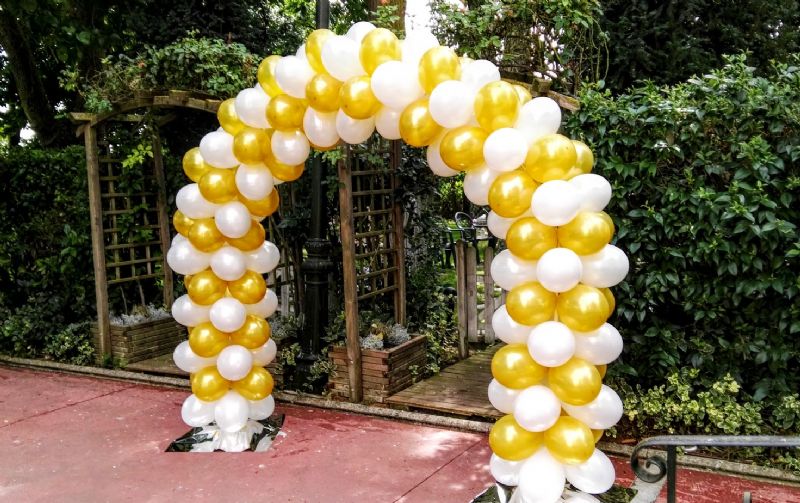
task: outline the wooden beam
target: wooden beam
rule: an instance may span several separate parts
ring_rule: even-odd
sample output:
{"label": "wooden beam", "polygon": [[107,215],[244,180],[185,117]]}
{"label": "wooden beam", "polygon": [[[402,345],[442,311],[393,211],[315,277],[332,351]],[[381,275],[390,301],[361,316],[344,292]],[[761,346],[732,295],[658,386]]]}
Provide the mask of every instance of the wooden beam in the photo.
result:
{"label": "wooden beam", "polygon": [[[404,218],[402,202],[393,197],[393,205],[392,209],[393,223],[393,237],[396,250],[396,260],[395,283],[397,286],[394,297],[395,322],[405,326],[406,322],[406,281],[405,258]],[[391,141],[392,183],[394,191],[399,187],[400,183],[397,173],[402,157],[402,143],[398,140]]]}
{"label": "wooden beam", "polygon": [[455,263],[457,286],[457,315],[459,339],[458,342],[458,351],[460,360],[468,357],[469,353],[467,339],[467,306],[466,283],[465,254],[466,245],[464,241],[460,239],[455,244]]}
{"label": "wooden beam", "polygon": [[465,254],[464,269],[466,281],[465,296],[466,294],[466,306],[467,338],[468,342],[478,342],[477,309],[477,249],[473,246],[465,246]]}
{"label": "wooden beam", "polygon": [[153,147],[153,156],[154,172],[158,188],[157,197],[157,206],[159,233],[162,253],[161,261],[164,280],[163,287],[163,296],[165,308],[170,309],[174,299],[173,273],[166,259],[171,241],[170,236],[170,221],[167,209],[166,186],[163,164],[163,159],[162,148],[158,129],[154,129],[152,137]]}
{"label": "wooden beam", "polygon": [[491,322],[492,316],[495,310],[495,300],[493,295],[494,291],[494,281],[490,273],[491,264],[494,258],[494,249],[488,245],[484,252],[484,273],[483,277],[484,287],[484,342],[487,344],[495,344],[495,336]]}

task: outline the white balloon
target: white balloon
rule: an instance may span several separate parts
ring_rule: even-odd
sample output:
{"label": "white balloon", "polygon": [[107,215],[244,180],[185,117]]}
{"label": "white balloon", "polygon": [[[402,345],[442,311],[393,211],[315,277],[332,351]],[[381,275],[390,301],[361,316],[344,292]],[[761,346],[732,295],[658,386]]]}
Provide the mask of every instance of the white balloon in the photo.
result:
{"label": "white balloon", "polygon": [[464,195],[474,204],[480,206],[484,206],[489,204],[488,198],[489,190],[492,184],[501,173],[489,169],[486,165],[468,171],[465,176],[463,184]]}
{"label": "white balloon", "polygon": [[336,126],[337,132],[342,139],[349,144],[359,144],[364,142],[371,136],[374,131],[375,127],[374,117],[361,120],[351,118],[340,109],[337,113],[336,120]]}
{"label": "white balloon", "polygon": [[247,269],[252,270],[260,274],[264,274],[270,272],[276,268],[280,260],[280,252],[277,246],[272,242],[265,240],[262,246],[251,252],[247,252],[245,256]]}
{"label": "white balloon", "polygon": [[209,312],[210,308],[206,306],[202,306],[194,303],[186,293],[175,301],[171,308],[172,315],[176,322],[185,326],[193,327],[201,323],[209,321]]}
{"label": "white balloon", "polygon": [[305,99],[305,90],[309,81],[314,77],[315,73],[306,60],[300,58],[296,56],[287,56],[280,59],[277,63],[275,69],[275,79],[279,87],[287,94],[296,98]]}
{"label": "white balloon", "polygon": [[450,177],[458,175],[459,171],[454,170],[445,164],[441,156],[440,149],[441,141],[444,135],[442,134],[430,145],[428,147],[426,153],[427,162],[432,172],[438,176],[446,177]]}
{"label": "white balloon", "polygon": [[273,290],[268,289],[264,297],[259,302],[252,304],[246,304],[245,306],[247,314],[252,314],[263,318],[267,318],[273,314],[277,310],[278,304],[278,300],[277,296]]}
{"label": "white balloon", "polygon": [[176,206],[184,215],[192,219],[200,219],[213,217],[219,205],[210,202],[203,197],[200,191],[197,183],[191,183],[181,188],[176,195]]}
{"label": "white balloon", "polygon": [[524,462],[520,472],[518,489],[527,503],[554,503],[559,500],[565,488],[566,478],[563,465],[550,455],[547,448],[543,447]]}
{"label": "white balloon", "polygon": [[561,111],[559,106],[553,99],[546,97],[536,97],[523,105],[520,109],[515,126],[524,136],[528,145],[532,144],[535,140],[545,135],[556,133],[560,127],[561,119]]}
{"label": "white balloon", "polygon": [[536,270],[538,262],[525,260],[515,256],[511,251],[506,249],[500,252],[493,260],[490,267],[490,274],[496,284],[504,290],[509,291],[521,284],[537,280]]}
{"label": "white balloon", "polygon": [[297,57],[307,62],[306,48],[306,44],[304,43],[300,45],[295,54]]}
{"label": "white balloon", "polygon": [[581,210],[598,212],[603,210],[610,201],[612,193],[612,188],[609,182],[602,176],[592,173],[588,173],[575,176],[568,181],[578,190]]}
{"label": "white balloon", "polygon": [[623,347],[623,340],[617,329],[610,324],[604,323],[600,328],[592,332],[576,332],[576,343],[575,356],[583,359],[594,365],[603,365],[611,363],[618,358],[622,351]]}
{"label": "white balloon", "polygon": [[210,264],[212,271],[216,276],[225,281],[234,281],[242,277],[247,268],[246,258],[243,252],[234,247],[225,245],[211,255]]}
{"label": "white balloon", "polygon": [[524,214],[517,217],[510,218],[502,217],[493,211],[490,211],[487,218],[487,225],[491,233],[501,239],[506,239],[507,233],[511,225],[517,220],[524,217],[532,216],[532,212],[528,209]]}
{"label": "white balloon", "polygon": [[233,136],[223,130],[218,130],[207,134],[201,139],[199,147],[201,155],[205,162],[214,167],[221,168],[232,168],[240,164],[233,152]]}
{"label": "white balloon", "polygon": [[388,61],[378,66],[373,73],[370,81],[372,90],[376,98],[385,106],[397,110],[402,110],[407,106],[424,95],[424,91],[418,81],[418,69],[413,65],[399,61]]}
{"label": "white balloon", "polygon": [[573,251],[567,248],[554,248],[545,252],[540,258],[537,265],[537,277],[542,286],[548,290],[555,293],[561,293],[572,289],[580,282],[582,273],[582,265],[581,258]]}
{"label": "white balloon", "polygon": [[399,126],[399,123],[401,112],[384,106],[375,115],[375,127],[379,134],[383,137],[390,140],[396,140],[401,138]]}
{"label": "white balloon", "polygon": [[600,392],[594,400],[583,406],[576,406],[564,403],[562,406],[569,415],[579,420],[588,426],[593,429],[607,429],[612,427],[621,419],[623,412],[623,404],[620,398],[615,391],[606,385],[602,385]]}
{"label": "white balloon", "polygon": [[488,397],[494,408],[506,414],[511,414],[514,410],[515,402],[521,391],[508,388],[499,383],[496,379],[492,379],[488,387]]}
{"label": "white balloon", "polygon": [[257,421],[265,419],[271,416],[275,409],[275,401],[272,395],[270,395],[263,399],[255,401],[249,401],[250,407],[249,418]]}
{"label": "white balloon", "polygon": [[567,465],[564,467],[567,480],[577,489],[592,494],[599,494],[608,491],[613,485],[616,478],[615,469],[611,461],[604,453],[597,449],[595,449],[591,457],[583,463],[576,465]]}
{"label": "white balloon", "polygon": [[234,103],[236,114],[243,123],[250,127],[268,129],[270,125],[266,117],[266,111],[270,98],[258,83],[255,87],[242,90],[237,95]]}
{"label": "white balloon", "polygon": [[514,128],[500,128],[491,133],[486,140],[483,147],[483,153],[488,167],[495,171],[502,172],[508,172],[517,169],[525,160],[528,151],[527,144],[522,134]]}
{"label": "white balloon", "polygon": [[531,207],[534,216],[542,223],[549,226],[562,226],[571,221],[578,213],[580,205],[577,189],[567,181],[560,180],[546,181],[536,189],[532,197]]}
{"label": "white balloon", "polygon": [[534,360],[541,365],[547,367],[557,367],[567,362],[574,354],[576,345],[575,337],[570,329],[562,323],[554,321],[547,321],[536,326],[531,332],[527,343],[529,352]]}
{"label": "white balloon", "polygon": [[167,262],[170,268],[179,274],[186,275],[190,275],[198,273],[209,267],[210,259],[210,255],[199,251],[187,240],[184,239],[173,243],[167,254]]}
{"label": "white balloon", "polygon": [[361,65],[359,57],[360,41],[356,41],[345,36],[333,36],[328,38],[322,48],[321,57],[323,65],[328,72],[336,79],[343,82],[366,73]]}
{"label": "white balloon", "polygon": [[269,339],[265,344],[258,348],[251,351],[253,356],[253,364],[262,367],[267,365],[273,361],[277,353],[277,345],[273,339]]}
{"label": "white balloon", "polygon": [[617,247],[609,244],[595,254],[582,256],[581,260],[583,267],[583,271],[581,279],[582,283],[599,288],[605,288],[614,286],[621,282],[627,274],[629,269],[629,262],[627,257],[623,251]]}
{"label": "white balloon", "polygon": [[473,61],[462,70],[461,76],[460,80],[468,85],[476,92],[485,85],[492,82],[501,80],[500,72],[496,65],[490,61],[481,59]]}
{"label": "white balloon", "polygon": [[426,51],[432,48],[440,45],[437,39],[430,31],[424,30],[418,30],[407,33],[406,37],[402,42],[402,58],[403,62],[408,63],[416,67]]}
{"label": "white balloon", "polygon": [[520,392],[515,403],[513,412],[514,418],[521,427],[532,432],[542,432],[548,429],[554,425],[560,416],[561,410],[561,403],[554,393],[547,386],[541,385],[534,385],[524,389]]}
{"label": "white balloon", "polygon": [[250,230],[252,224],[249,211],[245,205],[237,201],[233,201],[220,206],[215,213],[215,224],[218,230],[225,236],[229,238],[239,238],[243,236]]}
{"label": "white balloon", "polygon": [[347,32],[345,36],[351,40],[359,44],[362,42],[364,37],[370,32],[377,28],[374,24],[364,21],[360,21],[351,26]]}
{"label": "white balloon", "polygon": [[291,166],[295,166],[304,163],[310,155],[310,146],[308,138],[299,130],[282,131],[277,130],[272,133],[271,145],[273,154],[278,161]]}
{"label": "white balloon", "polygon": [[212,324],[218,331],[229,333],[234,332],[242,327],[246,320],[247,313],[243,304],[235,298],[230,297],[226,297],[216,301],[210,308],[209,317]]}
{"label": "white balloon", "polygon": [[178,368],[188,373],[193,373],[207,367],[215,365],[216,357],[207,358],[198,356],[197,354],[192,351],[188,341],[182,341],[175,349],[173,353],[173,360]]}
{"label": "white balloon", "polygon": [[193,394],[184,400],[181,410],[181,417],[186,424],[192,427],[200,427],[205,426],[213,422],[215,418],[215,410],[216,402],[206,402],[199,399]]}
{"label": "white balloon", "polygon": [[508,313],[505,304],[495,311],[492,317],[492,326],[496,336],[508,344],[515,344],[519,343],[526,344],[532,327],[527,325],[522,325],[513,320]]}
{"label": "white balloon", "polygon": [[509,461],[499,457],[495,454],[492,454],[489,464],[491,473],[497,482],[509,486],[517,486],[519,483],[519,473],[522,466],[523,462],[519,461]]}
{"label": "white balloon", "polygon": [[234,390],[230,390],[221,399],[217,401],[214,411],[214,415],[216,423],[223,432],[232,433],[240,431],[246,425],[250,411],[250,402]]}
{"label": "white balloon", "polygon": [[251,370],[253,366],[253,356],[250,350],[240,345],[235,344],[226,347],[218,354],[216,363],[217,369],[222,377],[230,381],[237,381],[244,378]]}
{"label": "white balloon", "polygon": [[473,112],[473,104],[475,97],[475,90],[464,82],[454,80],[450,80],[438,84],[431,93],[429,101],[429,110],[432,117],[438,124],[446,128],[455,128],[467,124],[472,116]]}
{"label": "white balloon", "polygon": [[310,107],[306,109],[303,121],[303,130],[309,141],[319,147],[327,148],[334,145],[339,142],[340,138],[336,130],[336,112],[326,113],[317,111]]}
{"label": "white balloon", "polygon": [[252,200],[260,200],[267,197],[274,187],[274,179],[270,171],[264,164],[248,165],[242,164],[237,168],[235,179],[237,190],[246,198]]}

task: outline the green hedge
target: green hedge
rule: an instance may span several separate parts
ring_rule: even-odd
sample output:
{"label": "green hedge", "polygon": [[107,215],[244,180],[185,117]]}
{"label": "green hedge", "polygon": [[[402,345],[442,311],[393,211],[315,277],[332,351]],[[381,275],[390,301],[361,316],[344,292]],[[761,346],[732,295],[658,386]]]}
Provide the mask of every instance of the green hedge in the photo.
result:
{"label": "green hedge", "polygon": [[619,306],[613,323],[619,326],[627,343],[622,362],[612,368],[646,387],[661,384],[669,373],[688,367],[698,368],[700,382],[711,383],[730,373],[757,402],[767,397],[774,400],[800,388],[800,375],[797,371],[800,351],[800,305],[798,301],[800,240],[797,231],[800,207],[800,56],[795,55],[790,65],[773,65],[767,75],[757,77],[742,57],[729,58],[721,70],[668,88],[645,85],[618,97],[594,88],[581,95],[581,109],[567,119],[567,134],[584,139],[593,149],[597,163],[594,171],[610,179],[615,193],[608,210],[618,225],[618,244],[632,258],[628,280],[615,288]]}

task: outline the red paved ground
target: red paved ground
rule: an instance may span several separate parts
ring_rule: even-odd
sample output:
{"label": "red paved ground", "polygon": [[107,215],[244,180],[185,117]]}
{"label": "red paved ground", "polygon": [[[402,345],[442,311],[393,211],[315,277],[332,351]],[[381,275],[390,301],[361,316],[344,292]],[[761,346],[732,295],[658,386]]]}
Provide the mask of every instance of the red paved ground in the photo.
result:
{"label": "red paved ground", "polygon": [[[266,453],[223,454],[186,454],[162,452],[170,442],[188,429],[180,420],[179,408],[187,392],[68,375],[0,368],[0,501],[33,502],[160,501],[378,503],[399,501],[405,503],[466,502],[492,482],[486,463],[490,454],[484,435],[474,434],[303,407],[278,406],[286,417],[282,435]],[[681,502],[737,502],[743,489],[756,489],[754,502],[800,502],[799,489],[759,483],[683,470],[680,474]],[[618,464],[621,481],[631,481],[630,471],[622,460]]]}

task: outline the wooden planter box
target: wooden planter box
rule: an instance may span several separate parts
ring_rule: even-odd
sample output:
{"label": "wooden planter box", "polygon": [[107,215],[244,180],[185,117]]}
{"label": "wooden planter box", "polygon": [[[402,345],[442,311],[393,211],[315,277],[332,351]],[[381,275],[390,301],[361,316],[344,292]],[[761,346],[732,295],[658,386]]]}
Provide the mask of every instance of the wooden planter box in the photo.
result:
{"label": "wooden planter box", "polygon": [[[113,359],[123,365],[140,361],[171,353],[178,344],[187,338],[186,329],[169,317],[163,319],[144,322],[140,324],[125,326],[111,326],[111,352]],[[95,348],[99,348],[99,332],[95,323],[91,328],[94,338]],[[102,355],[97,354],[97,359],[102,359]]]}
{"label": "wooden planter box", "polygon": [[[412,374],[411,367],[415,366],[420,367],[426,364],[426,346],[425,335],[415,335],[408,341],[398,346],[384,350],[362,350],[362,370],[363,394],[365,402],[373,402],[384,403],[387,397],[404,389],[412,384]],[[345,347],[337,346],[330,349],[329,357],[335,366],[335,372],[329,383],[329,388],[332,392],[332,398],[342,400],[350,400],[350,388],[348,379],[347,360],[347,352]]]}

